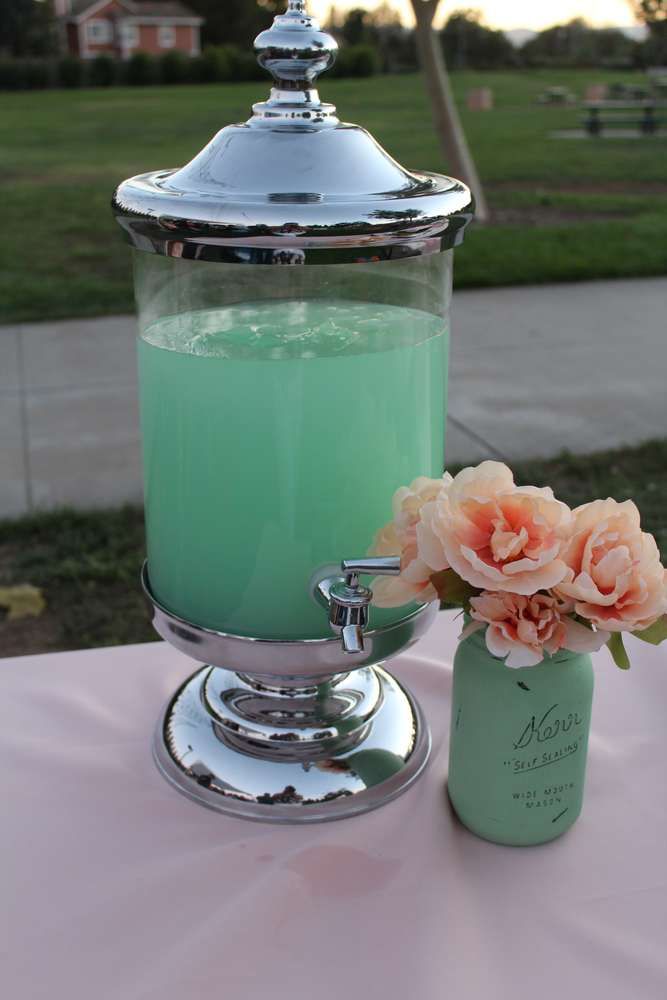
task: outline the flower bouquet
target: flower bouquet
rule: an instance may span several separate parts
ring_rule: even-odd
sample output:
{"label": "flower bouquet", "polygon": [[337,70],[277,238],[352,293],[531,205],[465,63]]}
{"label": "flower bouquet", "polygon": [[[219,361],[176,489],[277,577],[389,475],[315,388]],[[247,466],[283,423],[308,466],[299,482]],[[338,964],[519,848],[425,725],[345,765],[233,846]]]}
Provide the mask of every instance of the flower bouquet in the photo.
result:
{"label": "flower bouquet", "polygon": [[374,581],[374,604],[385,607],[439,599],[443,607],[461,607],[466,616],[455,661],[450,744],[449,795],[464,824],[489,839],[512,844],[536,843],[556,837],[575,822],[581,808],[593,683],[590,653],[606,645],[619,668],[631,666],[622,636],[627,632],[655,645],[667,638],[667,578],[654,537],[641,529],[639,511],[633,501],[597,500],[572,510],[547,488],[515,485],[511,470],[504,464],[490,461],[438,479],[419,478],[394,494],[394,519],[375,536],[374,555],[401,554],[401,576]]}

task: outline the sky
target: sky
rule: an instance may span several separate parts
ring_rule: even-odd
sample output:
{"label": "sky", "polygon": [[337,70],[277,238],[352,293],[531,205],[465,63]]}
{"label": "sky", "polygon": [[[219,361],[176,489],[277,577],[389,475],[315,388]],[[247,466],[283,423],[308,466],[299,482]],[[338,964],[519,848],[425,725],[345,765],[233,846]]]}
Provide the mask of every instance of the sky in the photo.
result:
{"label": "sky", "polygon": [[[461,0],[442,0],[438,18],[445,19],[454,10],[468,7],[481,10],[485,21],[489,26],[506,30],[520,28],[539,30],[557,23],[564,23],[575,17],[584,17],[589,23],[600,26],[625,26],[633,24],[634,20],[628,0],[537,0]],[[335,5],[338,10],[355,7],[364,7],[371,9],[379,4],[379,0],[335,0]],[[333,0],[310,0],[309,9],[314,15],[325,18]],[[408,22],[411,17],[411,0],[391,0],[393,6],[400,10]]]}

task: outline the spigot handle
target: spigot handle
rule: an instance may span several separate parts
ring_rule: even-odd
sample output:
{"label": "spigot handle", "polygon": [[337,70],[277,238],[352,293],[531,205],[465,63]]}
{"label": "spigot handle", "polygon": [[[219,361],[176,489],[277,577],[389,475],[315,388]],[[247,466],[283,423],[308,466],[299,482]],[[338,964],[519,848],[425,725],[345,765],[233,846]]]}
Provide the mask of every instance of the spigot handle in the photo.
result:
{"label": "spigot handle", "polygon": [[354,588],[358,585],[358,578],[361,573],[376,576],[395,576],[401,573],[401,563],[400,556],[391,556],[389,557],[373,557],[358,559],[346,559],[341,562],[341,568],[346,578],[346,585]]}

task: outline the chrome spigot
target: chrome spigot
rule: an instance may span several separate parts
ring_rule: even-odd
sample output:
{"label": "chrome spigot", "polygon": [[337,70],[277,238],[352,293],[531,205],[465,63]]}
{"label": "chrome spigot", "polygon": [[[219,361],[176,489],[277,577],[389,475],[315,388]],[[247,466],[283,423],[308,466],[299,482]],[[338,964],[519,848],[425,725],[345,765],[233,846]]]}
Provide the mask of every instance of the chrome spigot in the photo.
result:
{"label": "chrome spigot", "polygon": [[318,587],[319,591],[328,601],[329,623],[333,631],[340,635],[343,652],[350,655],[364,652],[364,632],[368,624],[369,609],[373,596],[371,588],[362,585],[359,580],[360,574],[377,575],[400,575],[400,556],[344,560],[341,564],[343,578],[328,579],[321,582]]}

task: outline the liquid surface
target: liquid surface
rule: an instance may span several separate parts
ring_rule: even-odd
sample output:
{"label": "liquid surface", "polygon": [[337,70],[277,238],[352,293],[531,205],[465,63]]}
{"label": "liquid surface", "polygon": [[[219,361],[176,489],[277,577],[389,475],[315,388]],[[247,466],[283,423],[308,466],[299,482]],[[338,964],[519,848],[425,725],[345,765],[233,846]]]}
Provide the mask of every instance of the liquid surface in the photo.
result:
{"label": "liquid surface", "polygon": [[[330,635],[325,612],[310,598],[308,582],[318,566],[366,554],[377,530],[391,517],[392,492],[418,475],[440,475],[443,465],[448,339],[440,319],[418,310],[358,302],[290,300],[191,313],[165,319],[144,331],[139,347],[148,547],[151,581],[157,597],[173,611],[198,624],[246,635],[279,638],[313,638]],[[395,612],[382,612],[385,621],[400,616]]]}

